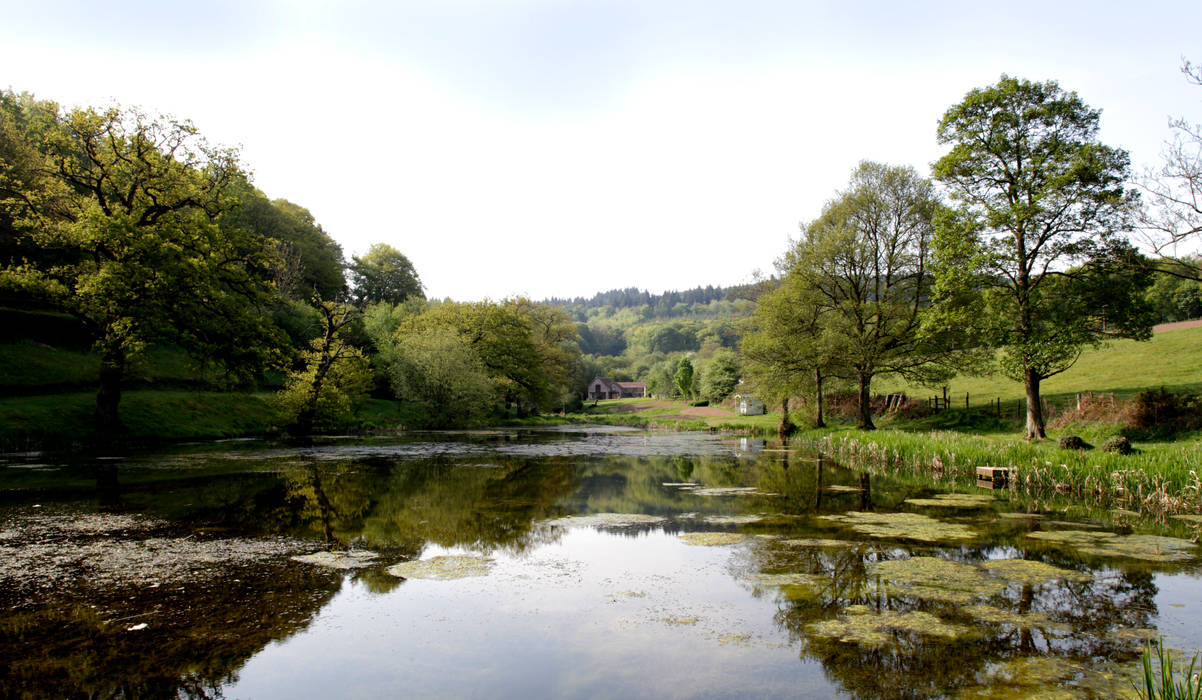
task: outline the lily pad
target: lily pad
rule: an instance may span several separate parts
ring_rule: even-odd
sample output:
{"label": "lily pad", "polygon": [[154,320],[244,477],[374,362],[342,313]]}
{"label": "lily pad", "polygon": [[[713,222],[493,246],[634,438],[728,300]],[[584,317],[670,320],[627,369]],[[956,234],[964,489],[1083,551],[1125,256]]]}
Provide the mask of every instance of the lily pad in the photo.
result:
{"label": "lily pad", "polygon": [[379,555],[369,551],[321,551],[310,554],[290,557],[294,561],[342,570],[346,570],[370,566],[374,564]]}
{"label": "lily pad", "polygon": [[1016,520],[1037,520],[1042,519],[1046,516],[1036,513],[1008,512],[1010,513],[1001,513],[997,514],[1000,518]]}
{"label": "lily pad", "polygon": [[687,544],[699,546],[720,546],[736,544],[743,542],[746,538],[744,535],[735,533],[715,532],[703,532],[699,533],[689,533],[678,536]]}
{"label": "lily pad", "polygon": [[494,559],[476,556],[437,556],[429,559],[406,562],[389,567],[386,571],[391,575],[403,578],[414,578],[436,580],[449,580],[470,577],[486,576],[494,564]]}
{"label": "lily pad", "polygon": [[1056,580],[1083,582],[1091,580],[1091,573],[1060,568],[1038,561],[1019,559],[988,560],[980,565],[992,573],[1004,579],[1025,585],[1036,586]]}
{"label": "lily pad", "polygon": [[904,612],[887,611],[874,614],[852,614],[839,618],[806,625],[806,631],[813,636],[835,638],[842,642],[874,647],[887,645],[892,641],[891,632],[911,633],[929,637],[938,637],[950,640],[966,635],[972,630],[968,627],[945,622],[936,616],[922,611]]}
{"label": "lily pad", "polygon": [[993,496],[982,494],[954,493],[936,495],[930,498],[920,498],[906,499],[905,503],[926,507],[939,507],[967,509],[972,508],[982,508],[997,501]]}
{"label": "lily pad", "polygon": [[978,534],[964,525],[944,522],[924,515],[909,513],[880,513],[852,511],[838,515],[819,516],[820,518],[849,525],[852,529],[875,538],[905,539],[930,542],[974,539]]}
{"label": "lily pad", "polygon": [[1186,561],[1195,558],[1197,554],[1197,546],[1188,540],[1154,535],[1128,535],[1122,536],[1108,532],[1094,532],[1078,530],[1028,532],[1028,537],[1075,548],[1082,553],[1108,557],[1123,557],[1158,562]]}
{"label": "lily pad", "polygon": [[892,592],[917,597],[921,599],[960,604],[968,603],[980,597],[993,595],[1002,591],[1005,584],[985,574],[974,565],[938,557],[912,557],[908,559],[882,561],[871,566],[871,573],[884,579]]}

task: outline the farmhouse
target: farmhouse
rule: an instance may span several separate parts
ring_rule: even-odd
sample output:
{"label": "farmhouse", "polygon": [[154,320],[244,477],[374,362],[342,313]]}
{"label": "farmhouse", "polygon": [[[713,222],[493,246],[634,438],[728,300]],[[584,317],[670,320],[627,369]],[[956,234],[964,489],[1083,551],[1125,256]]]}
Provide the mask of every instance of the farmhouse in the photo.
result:
{"label": "farmhouse", "polygon": [[646,384],[641,382],[615,382],[603,377],[598,376],[591,381],[588,388],[587,398],[593,400],[637,397],[641,398],[646,396]]}

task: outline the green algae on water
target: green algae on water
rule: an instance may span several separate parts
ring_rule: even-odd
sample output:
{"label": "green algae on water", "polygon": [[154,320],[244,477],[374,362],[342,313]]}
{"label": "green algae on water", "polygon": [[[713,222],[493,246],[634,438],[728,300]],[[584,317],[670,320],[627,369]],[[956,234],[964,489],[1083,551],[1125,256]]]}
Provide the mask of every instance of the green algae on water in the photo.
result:
{"label": "green algae on water", "polygon": [[469,577],[487,576],[494,564],[494,559],[477,556],[437,556],[429,559],[405,562],[389,567],[386,571],[391,575],[403,578],[414,578],[434,580],[450,580]]}
{"label": "green algae on water", "polygon": [[807,625],[806,630],[810,635],[837,639],[842,642],[853,643],[863,646],[877,647],[891,644],[893,632],[918,634],[927,637],[937,637],[950,640],[965,636],[972,630],[968,627],[945,622],[936,616],[922,611],[903,612],[885,611],[878,613],[867,613],[859,612],[834,619]]}
{"label": "green algae on water", "polygon": [[719,525],[740,525],[758,523],[765,519],[765,515],[740,515],[730,516],[712,515],[703,517],[704,522]]}
{"label": "green algae on water", "polygon": [[294,561],[342,570],[346,570],[370,566],[374,564],[379,555],[369,551],[321,551],[310,554],[290,557]]}
{"label": "green algae on water", "polygon": [[912,557],[907,559],[881,561],[870,566],[870,573],[882,578],[893,593],[913,596],[921,599],[958,604],[965,604],[979,597],[993,595],[1002,591],[1006,584],[984,574],[974,565],[938,557]]}
{"label": "green algae on water", "polygon": [[844,485],[832,485],[821,489],[825,492],[838,494],[845,493],[858,493],[864,490],[860,487]]}
{"label": "green algae on water", "polygon": [[975,619],[984,622],[996,624],[1007,624],[1024,629],[1051,627],[1055,625],[1044,615],[1039,613],[1029,613],[1025,614],[1007,610],[984,604],[962,606],[961,611]]}
{"label": "green algae on water", "polygon": [[1190,560],[1197,556],[1197,545],[1187,540],[1169,537],[1152,535],[1119,535],[1109,532],[1097,532],[1078,530],[1028,532],[1027,537],[1074,548],[1084,554],[1109,557],[1122,557],[1157,562],[1170,562]]}
{"label": "green algae on water", "polygon": [[665,517],[641,514],[596,513],[594,514],[571,516],[551,520],[549,524],[567,527],[589,527],[610,529],[615,528],[623,528],[649,524],[658,524],[665,521]]}
{"label": "green algae on water", "polygon": [[736,544],[740,543],[746,540],[746,536],[736,533],[714,532],[701,532],[699,533],[690,533],[679,535],[679,539],[690,545],[703,546],[720,546]]}
{"label": "green algae on water", "polygon": [[839,515],[820,516],[818,518],[846,524],[858,532],[877,538],[906,539],[927,542],[935,542],[974,539],[977,535],[975,531],[961,524],[949,523],[923,515],[911,513],[882,513],[850,511]]}
{"label": "green algae on water", "polygon": [[851,548],[859,545],[861,543],[855,541],[832,539],[810,538],[794,538],[780,540],[781,544],[789,546],[823,548]]}
{"label": "green algae on water", "polygon": [[918,506],[968,509],[983,508],[997,501],[993,496],[984,494],[952,493],[934,495],[930,498],[918,498],[906,499],[905,503]]}
{"label": "green algae on water", "polygon": [[1092,580],[1092,575],[1086,572],[1064,569],[1038,561],[1021,559],[1003,559],[983,562],[981,566],[988,571],[1006,580],[1026,585],[1035,586],[1057,580],[1076,582],[1083,582]]}
{"label": "green algae on water", "polygon": [[684,489],[688,492],[700,496],[716,497],[717,496],[753,496],[776,497],[781,495],[773,492],[763,491],[756,487],[710,487],[708,488],[696,488]]}

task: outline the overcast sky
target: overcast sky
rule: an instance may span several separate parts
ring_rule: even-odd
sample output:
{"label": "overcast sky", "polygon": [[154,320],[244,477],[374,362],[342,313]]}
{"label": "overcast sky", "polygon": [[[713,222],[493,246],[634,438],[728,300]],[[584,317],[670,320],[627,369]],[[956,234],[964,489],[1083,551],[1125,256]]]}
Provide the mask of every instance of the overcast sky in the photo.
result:
{"label": "overcast sky", "polygon": [[239,146],[260,190],[307,207],[349,256],[386,241],[411,257],[432,298],[571,297],[629,285],[656,291],[745,282],[757,268],[768,272],[802,221],[815,217],[861,159],[912,165],[925,175],[943,150],[935,143],[936,122],[970,89],[995,83],[1002,73],[1034,80],[1055,79],[1102,112],[1102,141],[1128,149],[1136,166],[1155,164],[1172,115],[1202,122],[1202,88],[1189,86],[1178,71],[1182,56],[1202,62],[1202,1],[1136,3],[1021,1],[1003,3],[644,0],[474,0],[300,2],[125,0],[0,0],[0,84],[66,105],[132,105],[193,120],[210,141]]}

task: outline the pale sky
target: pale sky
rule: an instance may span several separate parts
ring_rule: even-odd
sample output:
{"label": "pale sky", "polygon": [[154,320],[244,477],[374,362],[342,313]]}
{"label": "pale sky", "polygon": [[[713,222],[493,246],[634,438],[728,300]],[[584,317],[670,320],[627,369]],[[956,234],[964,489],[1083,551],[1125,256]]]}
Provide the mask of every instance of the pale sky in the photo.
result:
{"label": "pale sky", "polygon": [[938,119],[970,89],[996,83],[1002,73],[1033,80],[1054,79],[1102,112],[1102,141],[1128,150],[1136,167],[1156,164],[1170,115],[1202,122],[1202,89],[1188,85],[1178,71],[1182,56],[1202,63],[1202,2],[1013,1],[1008,3],[643,0],[506,0],[350,1],[0,0],[0,85],[72,106],[121,103],[192,120],[211,142],[239,146],[260,190],[307,207],[350,257],[376,242],[390,243],[411,258],[432,298],[570,297],[630,286],[656,291],[746,282],[755,269],[769,271],[802,221],[814,218],[862,159],[913,166],[925,175],[943,151],[934,140]]}

